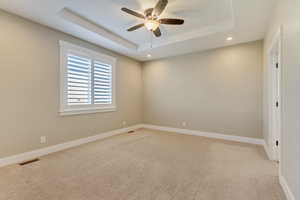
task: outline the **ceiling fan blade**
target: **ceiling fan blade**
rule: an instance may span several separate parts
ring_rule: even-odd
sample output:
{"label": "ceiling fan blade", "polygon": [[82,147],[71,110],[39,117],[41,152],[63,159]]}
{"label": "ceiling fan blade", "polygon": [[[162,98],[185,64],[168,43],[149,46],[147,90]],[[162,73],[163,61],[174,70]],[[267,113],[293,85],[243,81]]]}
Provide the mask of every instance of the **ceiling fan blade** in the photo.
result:
{"label": "ceiling fan blade", "polygon": [[163,12],[166,7],[168,3],[168,0],[159,0],[155,7],[154,8],[152,15],[158,16]]}
{"label": "ceiling fan blade", "polygon": [[159,21],[161,24],[174,25],[180,25],[184,24],[184,20],[180,19],[165,18],[164,19],[160,19]]}
{"label": "ceiling fan blade", "polygon": [[161,32],[159,27],[154,31],[153,32],[156,37],[160,37],[161,36]]}
{"label": "ceiling fan blade", "polygon": [[121,8],[121,10],[131,15],[135,16],[139,18],[145,19],[145,16],[141,14],[127,8],[123,8],[125,7]]}
{"label": "ceiling fan blade", "polygon": [[127,30],[128,31],[130,31],[128,32],[136,30],[144,26],[144,24],[139,24],[137,25],[132,27]]}

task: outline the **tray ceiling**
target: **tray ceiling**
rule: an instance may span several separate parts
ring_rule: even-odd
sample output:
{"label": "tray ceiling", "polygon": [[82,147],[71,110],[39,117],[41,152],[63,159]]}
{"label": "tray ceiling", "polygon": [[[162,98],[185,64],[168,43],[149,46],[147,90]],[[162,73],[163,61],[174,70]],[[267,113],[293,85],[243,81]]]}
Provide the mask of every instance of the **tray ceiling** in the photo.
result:
{"label": "tray ceiling", "polygon": [[[120,53],[134,58],[140,60],[144,60],[160,58],[229,45],[261,39],[263,38],[275,0],[170,0],[168,5],[161,17],[181,18],[185,19],[185,24],[181,26],[174,26],[162,25],[162,38],[150,38],[153,36],[144,28],[140,29],[134,32],[127,32],[126,29],[143,21],[120,11],[121,7],[126,7],[142,13],[146,9],[152,7],[156,4],[157,0],[72,0],[45,0],[41,1],[31,0],[20,0],[16,1],[6,0],[1,0],[0,4],[0,8],[31,20],[51,27]],[[230,42],[226,41],[227,36],[231,36],[235,39]],[[152,58],[147,58],[146,54],[151,54]]]}

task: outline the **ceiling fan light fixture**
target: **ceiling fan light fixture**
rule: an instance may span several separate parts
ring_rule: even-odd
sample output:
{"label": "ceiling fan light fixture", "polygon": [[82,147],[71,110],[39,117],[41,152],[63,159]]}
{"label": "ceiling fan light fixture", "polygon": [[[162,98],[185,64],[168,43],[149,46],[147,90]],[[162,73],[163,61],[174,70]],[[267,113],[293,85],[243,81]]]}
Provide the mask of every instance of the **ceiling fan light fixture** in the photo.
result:
{"label": "ceiling fan light fixture", "polygon": [[159,27],[160,23],[158,21],[150,19],[147,19],[144,24],[146,28],[150,31],[154,31]]}

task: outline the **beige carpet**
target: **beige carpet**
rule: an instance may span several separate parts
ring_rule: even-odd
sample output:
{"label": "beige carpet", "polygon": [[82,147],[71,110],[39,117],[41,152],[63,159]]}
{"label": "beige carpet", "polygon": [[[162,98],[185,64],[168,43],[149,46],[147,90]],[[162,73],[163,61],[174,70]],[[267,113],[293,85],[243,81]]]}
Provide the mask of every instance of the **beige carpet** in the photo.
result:
{"label": "beige carpet", "polygon": [[139,130],[132,134],[126,134],[114,137],[43,157],[38,162],[23,166],[16,165],[0,168],[0,200],[151,200],[283,200],[284,196],[278,182],[276,162],[268,161],[262,147],[199,137],[147,130]]}

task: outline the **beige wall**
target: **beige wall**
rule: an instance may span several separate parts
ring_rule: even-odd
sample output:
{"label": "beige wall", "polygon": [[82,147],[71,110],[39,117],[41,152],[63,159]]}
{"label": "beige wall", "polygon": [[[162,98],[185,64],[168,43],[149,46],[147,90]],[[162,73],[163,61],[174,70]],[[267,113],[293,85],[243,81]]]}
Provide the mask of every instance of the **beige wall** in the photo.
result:
{"label": "beige wall", "polygon": [[[89,136],[114,129],[122,128],[122,121],[126,120],[128,125],[134,125],[142,122],[142,88],[141,67],[140,63],[126,57],[118,55],[106,50],[74,38],[66,34],[59,32],[7,13],[0,11],[0,85],[1,90],[0,117],[0,158],[7,156],[32,150],[39,148]],[[63,40],[87,47],[102,53],[105,53],[117,57],[117,104],[118,108],[116,112],[102,113],[63,117],[59,115],[59,40]],[[48,141],[46,145],[40,145],[40,136],[47,136]]]}
{"label": "beige wall", "polygon": [[[299,171],[300,167],[300,161],[299,157],[300,153],[300,119],[299,115],[300,111],[300,94],[299,90],[300,82],[300,14],[299,10],[300,6],[300,1],[292,0],[279,0],[273,16],[273,20],[265,39],[265,60],[267,60],[267,51],[270,47],[273,36],[282,25],[283,34],[282,61],[282,83],[281,87],[282,93],[282,119],[281,142],[281,173],[286,180],[288,185],[295,196],[295,199],[300,199],[300,175]],[[268,126],[268,119],[267,110],[265,110],[264,121],[264,125]],[[269,140],[269,133],[266,127],[264,135],[267,142]],[[268,89],[266,86],[264,93],[268,95]],[[267,72],[267,62],[265,62],[265,73]],[[269,82],[266,78],[264,83]],[[266,73],[264,78],[268,77]],[[265,98],[265,102],[267,102],[267,98]]]}
{"label": "beige wall", "polygon": [[[144,63],[143,68],[144,90],[144,123],[156,125],[166,126],[221,133],[232,135],[244,136],[256,138],[262,138],[262,53],[263,48],[262,41],[257,41],[249,43],[203,52],[149,62]],[[182,126],[183,121],[187,122],[187,127]]]}

